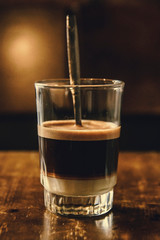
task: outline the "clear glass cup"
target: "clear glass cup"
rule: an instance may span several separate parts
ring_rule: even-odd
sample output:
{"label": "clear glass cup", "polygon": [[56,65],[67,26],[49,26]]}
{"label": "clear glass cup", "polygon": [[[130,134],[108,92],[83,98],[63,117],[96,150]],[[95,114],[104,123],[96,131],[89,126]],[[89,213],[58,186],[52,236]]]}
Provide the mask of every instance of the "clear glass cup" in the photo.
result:
{"label": "clear glass cup", "polygon": [[[40,177],[41,183],[44,187],[44,202],[47,209],[52,212],[63,215],[86,216],[98,216],[106,213],[113,207],[113,190],[117,180],[117,167],[118,161],[120,130],[121,100],[124,87],[124,82],[118,80],[98,79],[81,79],[81,85],[76,86],[70,85],[68,79],[53,79],[35,82],[39,144],[40,166]],[[74,114],[73,95],[78,90],[80,95],[81,109],[81,120],[82,126],[76,125]]]}

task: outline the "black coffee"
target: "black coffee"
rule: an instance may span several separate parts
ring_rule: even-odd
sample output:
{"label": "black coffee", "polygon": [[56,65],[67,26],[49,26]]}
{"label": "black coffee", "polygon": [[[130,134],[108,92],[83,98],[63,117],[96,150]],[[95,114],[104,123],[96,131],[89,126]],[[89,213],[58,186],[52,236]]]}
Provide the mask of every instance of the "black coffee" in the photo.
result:
{"label": "black coffee", "polygon": [[42,126],[39,126],[39,145],[40,153],[43,158],[44,171],[47,171],[47,175],[51,177],[63,178],[70,179],[92,179],[99,178],[111,175],[117,171],[118,153],[118,147],[120,131],[120,127],[112,123],[108,123],[100,121],[86,121],[88,120],[82,121],[83,128],[75,126],[73,121],[65,121],[56,121],[44,122]]}

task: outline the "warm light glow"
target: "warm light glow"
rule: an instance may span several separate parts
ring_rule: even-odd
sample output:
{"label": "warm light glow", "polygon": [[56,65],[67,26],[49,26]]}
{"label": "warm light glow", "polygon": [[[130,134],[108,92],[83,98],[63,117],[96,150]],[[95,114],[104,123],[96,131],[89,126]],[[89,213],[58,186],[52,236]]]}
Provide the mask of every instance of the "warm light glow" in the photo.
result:
{"label": "warm light glow", "polygon": [[28,58],[29,54],[31,54],[32,50],[32,43],[33,39],[28,37],[22,36],[18,38],[13,42],[10,50],[12,55],[14,56],[18,56],[22,58],[22,59],[27,58]]}
{"label": "warm light glow", "polygon": [[63,28],[64,23],[63,20],[62,10],[52,9],[52,11],[45,9],[38,9],[33,7],[33,8],[15,8],[7,10],[1,17],[1,24],[0,28],[1,32],[1,37],[0,54],[1,64],[0,68],[1,72],[1,80],[3,89],[3,93],[1,97],[1,111],[24,112],[35,111],[35,101],[34,82],[44,78],[55,78],[59,76],[64,76],[64,50],[65,32]]}
{"label": "warm light glow", "polygon": [[19,26],[14,26],[11,28],[9,28],[7,34],[6,32],[6,37],[4,41],[4,54],[6,62],[12,64],[12,67],[14,67],[18,70],[21,68],[26,68],[35,67],[38,63],[41,54],[45,54],[43,52],[43,44],[42,44],[44,40],[42,33],[41,34],[34,29],[33,30],[32,26],[29,27],[21,25]]}

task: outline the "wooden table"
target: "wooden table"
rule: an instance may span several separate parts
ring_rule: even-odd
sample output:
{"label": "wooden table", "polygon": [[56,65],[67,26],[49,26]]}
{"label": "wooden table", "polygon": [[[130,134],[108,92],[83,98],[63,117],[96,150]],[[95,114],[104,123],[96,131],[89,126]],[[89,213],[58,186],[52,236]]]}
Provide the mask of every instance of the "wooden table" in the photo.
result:
{"label": "wooden table", "polygon": [[114,203],[114,208],[110,213],[101,217],[93,218],[79,219],[57,216],[45,210],[43,202],[43,188],[39,181],[39,158],[37,152],[0,152],[0,240],[14,240],[33,239],[48,240],[52,239],[59,240],[77,240],[82,239],[87,240],[122,239],[126,240],[133,239],[147,239],[151,240],[156,239],[160,239],[160,153],[152,152],[145,153],[137,152],[133,153],[125,152],[120,153],[118,173],[118,183],[115,188]]}

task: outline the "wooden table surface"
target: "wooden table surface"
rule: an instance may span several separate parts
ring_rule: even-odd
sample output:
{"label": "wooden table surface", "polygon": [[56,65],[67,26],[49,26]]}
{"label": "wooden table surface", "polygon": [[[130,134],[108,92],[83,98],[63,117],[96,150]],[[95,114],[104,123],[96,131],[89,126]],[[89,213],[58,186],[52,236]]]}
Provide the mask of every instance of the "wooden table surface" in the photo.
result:
{"label": "wooden table surface", "polygon": [[143,152],[124,152],[120,153],[118,171],[118,182],[115,188],[114,203],[113,209],[109,214],[95,218],[84,218],[77,219],[59,216],[52,214],[45,210],[43,202],[43,188],[39,181],[39,157],[37,152],[0,152],[0,240],[12,240],[16,239],[20,240],[27,239],[25,240],[33,239],[48,240],[52,239],[57,240],[77,240],[82,239],[87,240],[122,239],[127,240],[132,239],[136,240],[141,239],[160,239],[160,153],[152,152],[145,153]]}

